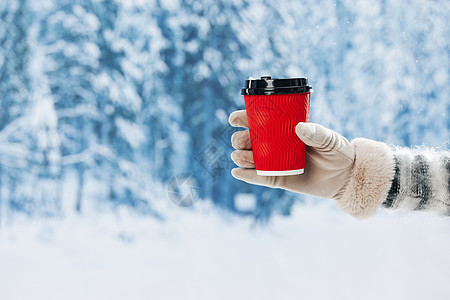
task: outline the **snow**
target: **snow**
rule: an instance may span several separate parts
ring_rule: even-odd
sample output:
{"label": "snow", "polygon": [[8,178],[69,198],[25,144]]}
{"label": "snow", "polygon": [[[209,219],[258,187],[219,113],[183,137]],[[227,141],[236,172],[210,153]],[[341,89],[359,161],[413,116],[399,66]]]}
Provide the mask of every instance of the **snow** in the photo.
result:
{"label": "snow", "polygon": [[121,64],[123,70],[133,78],[138,81],[140,81],[143,79],[144,75],[141,69],[135,64],[130,60],[126,60],[124,59]]}
{"label": "snow", "polygon": [[100,58],[101,54],[101,52],[98,46],[94,43],[90,42],[86,42],[84,45],[84,48],[85,52],[87,55],[88,56],[94,60],[98,60]]}
{"label": "snow", "polygon": [[234,201],[235,208],[239,211],[245,212],[248,211],[250,212],[256,209],[256,205],[257,201],[256,196],[252,194],[244,194],[240,193],[235,196]]}
{"label": "snow", "polygon": [[139,146],[145,141],[146,138],[144,133],[141,128],[137,126],[137,125],[126,120],[120,117],[115,118],[116,126],[117,126],[119,130],[120,135],[129,143],[131,147],[135,149],[140,147]]}
{"label": "snow", "polygon": [[11,224],[2,226],[0,233],[0,294],[2,300],[17,299],[220,299],[446,299],[450,296],[449,271],[450,219],[422,214],[409,215],[381,213],[368,221],[358,221],[335,210],[331,201],[296,208],[291,218],[276,217],[267,225],[254,225],[251,219],[225,215],[211,208],[208,202],[201,201],[194,210],[168,206],[170,213],[165,222],[137,216],[125,210],[120,210],[115,214],[92,214],[66,216],[64,220],[22,220],[17,217]]}
{"label": "snow", "polygon": [[228,115],[226,113],[223,109],[217,109],[215,112],[215,117],[223,124],[227,124],[228,119]]}

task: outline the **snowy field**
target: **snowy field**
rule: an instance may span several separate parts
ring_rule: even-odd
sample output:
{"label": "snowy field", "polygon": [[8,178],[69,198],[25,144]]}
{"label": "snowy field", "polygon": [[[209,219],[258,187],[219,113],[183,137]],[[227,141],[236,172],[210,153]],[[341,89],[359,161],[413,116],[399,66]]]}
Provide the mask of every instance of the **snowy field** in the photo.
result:
{"label": "snowy field", "polygon": [[296,206],[292,218],[275,217],[267,226],[255,225],[253,220],[222,214],[204,202],[197,204],[195,211],[172,207],[165,222],[137,216],[125,210],[112,213],[65,217],[59,220],[15,220],[0,230],[0,300],[17,299],[450,299],[450,218],[420,214],[393,214],[383,211],[370,220],[360,221],[336,211],[333,201],[325,201],[318,205]]}

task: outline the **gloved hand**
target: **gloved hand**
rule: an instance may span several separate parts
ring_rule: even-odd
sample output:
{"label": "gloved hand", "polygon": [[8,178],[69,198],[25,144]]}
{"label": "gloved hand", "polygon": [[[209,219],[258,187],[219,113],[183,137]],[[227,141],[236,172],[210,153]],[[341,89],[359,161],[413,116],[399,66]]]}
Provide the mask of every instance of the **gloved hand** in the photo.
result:
{"label": "gloved hand", "polygon": [[[310,123],[299,123],[295,128],[296,135],[307,145],[306,152],[306,161],[304,173],[299,175],[283,176],[263,176],[257,175],[254,165],[249,130],[235,132],[231,139],[233,147],[237,150],[230,155],[232,159],[240,168],[232,169],[232,175],[238,179],[253,184],[276,188],[280,188],[299,193],[325,198],[335,198],[340,209],[358,218],[365,218],[371,216],[386,198],[394,175],[394,161],[392,152],[385,144],[365,139],[356,139],[351,143],[345,138],[339,134],[318,124]],[[246,110],[232,112],[229,118],[230,124],[235,127],[248,127]]]}

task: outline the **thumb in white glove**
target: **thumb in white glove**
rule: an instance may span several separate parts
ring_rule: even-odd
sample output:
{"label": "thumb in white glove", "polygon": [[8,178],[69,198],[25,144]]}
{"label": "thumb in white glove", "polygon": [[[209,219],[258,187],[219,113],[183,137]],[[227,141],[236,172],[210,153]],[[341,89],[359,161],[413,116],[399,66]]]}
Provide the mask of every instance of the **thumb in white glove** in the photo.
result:
{"label": "thumb in white glove", "polygon": [[[295,129],[297,136],[307,145],[305,170],[303,174],[287,176],[259,176],[254,168],[253,155],[251,148],[249,130],[235,132],[232,137],[232,145],[236,150],[231,155],[232,160],[240,167],[232,170],[232,176],[248,183],[283,189],[324,198],[332,198],[337,200],[337,204],[340,209],[358,218],[364,218],[372,215],[386,198],[394,173],[394,159],[391,151],[385,144],[365,139],[356,139],[351,143],[341,135],[321,125],[312,123],[299,123]],[[234,111],[230,116],[229,121],[232,126],[239,127],[248,127],[246,111]]]}

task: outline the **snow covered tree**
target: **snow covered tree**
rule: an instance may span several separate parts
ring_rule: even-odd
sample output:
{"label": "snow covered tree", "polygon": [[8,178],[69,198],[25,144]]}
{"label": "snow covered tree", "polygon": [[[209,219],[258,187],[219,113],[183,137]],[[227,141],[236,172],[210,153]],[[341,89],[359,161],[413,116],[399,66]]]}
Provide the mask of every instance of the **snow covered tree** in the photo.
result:
{"label": "snow covered tree", "polygon": [[10,209],[31,212],[31,194],[24,198],[18,195],[22,182],[29,177],[27,173],[29,165],[27,157],[28,152],[23,140],[17,133],[27,125],[24,108],[29,105],[29,96],[30,82],[27,66],[29,51],[27,36],[27,32],[32,19],[30,10],[28,9],[26,1],[14,0],[0,3],[0,103],[1,107],[0,115],[0,218],[2,217],[1,213]]}
{"label": "snow covered tree", "polygon": [[[233,179],[228,172],[234,166],[229,157],[232,150],[229,139],[234,130],[226,123],[229,112],[245,106],[240,91],[247,76],[308,77],[314,89],[311,100],[311,120],[336,130],[351,138],[362,136],[401,145],[425,144],[436,146],[448,143],[449,85],[448,27],[446,21],[450,6],[437,2],[417,0],[407,4],[392,0],[368,4],[363,1],[292,0],[206,1],[187,0],[171,1],[159,0],[135,1],[48,0],[44,1],[13,0],[0,2],[0,215],[1,219],[6,209],[44,215],[58,213],[68,206],[80,213],[92,198],[96,204],[126,205],[158,217],[156,190],[179,175],[188,173],[195,176],[203,198],[210,199],[217,205],[239,214],[252,214],[260,220],[267,220],[274,213],[289,214],[293,203],[302,197],[291,193],[243,184]],[[253,210],[240,211],[234,196],[241,192],[255,195],[256,203]],[[61,202],[64,184],[74,187],[73,203]]]}
{"label": "snow covered tree", "polygon": [[[158,18],[158,23],[164,35],[168,41],[168,45],[162,53],[163,58],[168,67],[168,71],[162,75],[167,90],[181,109],[181,123],[179,128],[189,136],[186,158],[185,170],[193,173],[197,177],[206,197],[223,206],[232,209],[234,189],[229,187],[236,185],[229,176],[228,170],[231,166],[229,144],[221,136],[227,128],[227,116],[239,95],[240,76],[234,67],[234,61],[238,59],[240,48],[230,22],[232,16],[239,8],[239,4],[231,3],[224,1],[181,1],[177,3],[167,3],[160,1],[161,12]],[[224,187],[216,183],[219,181],[225,183]]]}

